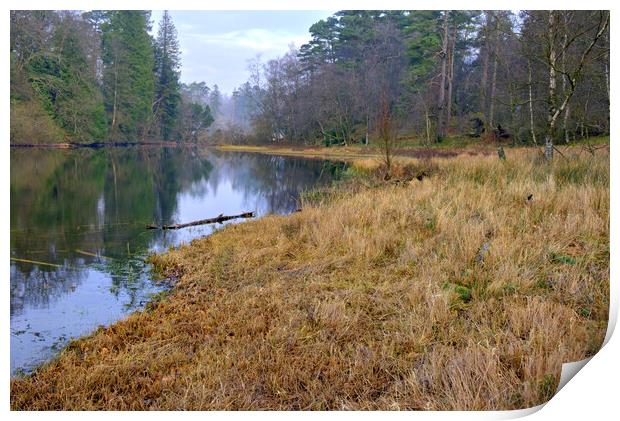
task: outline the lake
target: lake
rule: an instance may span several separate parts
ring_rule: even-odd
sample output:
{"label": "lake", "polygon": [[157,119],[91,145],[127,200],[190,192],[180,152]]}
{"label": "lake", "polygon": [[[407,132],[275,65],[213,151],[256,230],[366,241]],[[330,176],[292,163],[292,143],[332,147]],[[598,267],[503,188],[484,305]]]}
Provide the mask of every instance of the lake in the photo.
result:
{"label": "lake", "polygon": [[292,213],[298,206],[300,193],[311,188],[328,185],[346,169],[344,163],[183,147],[137,147],[61,150],[47,149],[11,149],[10,156],[10,332],[11,374],[26,373],[52,357],[73,338],[88,334],[101,325],[105,326],[142,307],[151,297],[169,286],[151,273],[149,265],[144,262],[146,256],[209,234],[220,228],[221,224],[190,227],[173,231],[145,230],[147,224],[170,224],[253,211],[258,215]]}

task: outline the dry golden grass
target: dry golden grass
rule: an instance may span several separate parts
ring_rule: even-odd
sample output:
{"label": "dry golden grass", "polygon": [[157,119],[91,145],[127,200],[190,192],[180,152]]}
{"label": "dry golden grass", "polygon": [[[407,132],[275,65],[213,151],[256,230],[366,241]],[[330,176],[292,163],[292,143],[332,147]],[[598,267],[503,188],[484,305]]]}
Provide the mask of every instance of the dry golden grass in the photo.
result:
{"label": "dry golden grass", "polygon": [[[367,146],[358,144],[347,146],[328,147],[320,146],[290,145],[231,145],[223,144],[214,146],[219,150],[223,151],[246,152],[286,156],[300,156],[305,158],[334,159],[347,161],[362,160],[383,161],[383,153],[382,148],[375,146]],[[492,144],[478,144],[467,147],[456,147],[452,148],[444,147],[414,147],[392,148],[392,153],[399,156],[401,160],[407,160],[411,158],[452,157],[459,155],[486,155],[494,153],[496,147]]]}
{"label": "dry golden grass", "polygon": [[376,148],[372,148],[360,146],[348,147],[333,147],[311,146],[288,146],[266,145],[217,145],[216,148],[222,151],[243,152],[247,152],[278,155],[283,156],[302,156],[306,158],[326,158],[343,159],[347,160],[372,156],[380,159],[380,151]]}
{"label": "dry golden grass", "polygon": [[[271,216],[235,225],[154,259],[157,266],[180,279],[171,294],[139,313],[73,343],[57,358],[29,377],[11,380],[11,408],[16,409],[403,409],[453,410],[514,409],[534,406],[551,398],[557,385],[562,363],[592,356],[601,346],[607,325],[609,296],[609,155],[556,160],[551,166],[539,162],[532,152],[508,150],[506,163],[492,156],[410,163],[396,174],[430,173],[419,179],[386,183],[371,182],[354,192],[339,188],[320,196],[320,203],[305,203],[303,211],[289,216]],[[376,176],[371,164],[361,164],[368,180]]]}

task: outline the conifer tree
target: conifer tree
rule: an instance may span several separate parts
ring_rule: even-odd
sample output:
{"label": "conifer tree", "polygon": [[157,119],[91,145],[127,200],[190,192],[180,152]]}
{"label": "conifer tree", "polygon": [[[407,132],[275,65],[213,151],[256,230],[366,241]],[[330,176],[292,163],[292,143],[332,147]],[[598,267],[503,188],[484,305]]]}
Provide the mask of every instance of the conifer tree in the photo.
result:
{"label": "conifer tree", "polygon": [[181,99],[179,78],[180,76],[180,55],[179,44],[177,38],[177,31],[167,10],[160,19],[158,34],[155,44],[155,60],[156,94],[153,108],[153,112],[160,136],[164,139],[168,140],[175,136],[174,130],[179,116],[179,104]]}
{"label": "conifer tree", "polygon": [[221,93],[217,84],[215,84],[212,89],[210,93],[210,99],[209,103],[212,115],[215,117],[219,114],[222,101]]}
{"label": "conifer tree", "polygon": [[110,133],[113,140],[136,140],[144,137],[151,117],[154,94],[154,80],[153,71],[154,65],[152,39],[148,33],[149,28],[150,12],[146,11],[132,11],[125,10],[108,12],[108,21],[102,25],[103,41],[102,45],[103,75],[103,88],[106,108],[110,123]]}

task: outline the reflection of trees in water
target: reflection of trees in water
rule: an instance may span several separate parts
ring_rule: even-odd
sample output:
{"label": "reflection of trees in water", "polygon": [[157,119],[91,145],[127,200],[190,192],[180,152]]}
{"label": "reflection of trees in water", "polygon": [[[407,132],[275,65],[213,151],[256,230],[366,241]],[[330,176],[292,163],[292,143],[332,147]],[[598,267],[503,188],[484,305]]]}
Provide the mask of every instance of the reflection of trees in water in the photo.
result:
{"label": "reflection of trees in water", "polygon": [[253,204],[260,208],[254,209],[261,214],[274,213],[289,213],[297,208],[299,195],[303,191],[316,186],[326,185],[339,176],[346,167],[344,163],[255,154],[233,153],[218,154],[216,168],[211,176],[226,177],[230,179],[235,190],[243,192],[244,199],[247,203],[251,199],[259,199]]}
{"label": "reflection of trees in water", "polygon": [[24,307],[33,307],[38,308],[47,306],[52,300],[72,291],[82,282],[83,272],[66,268],[65,267],[50,271],[42,270],[38,268],[34,268],[30,271],[24,272],[17,269],[16,265],[11,264],[10,312],[11,315],[19,315]]}
{"label": "reflection of trees in water", "polygon": [[[124,246],[126,242],[135,241],[134,248],[145,249],[152,237],[141,235],[144,231],[144,225],[149,223],[166,224],[173,223],[172,219],[177,207],[177,197],[180,192],[186,190],[197,180],[208,177],[213,165],[205,158],[199,157],[194,151],[180,148],[142,149],[137,148],[128,150],[114,150],[110,151],[114,171],[108,174],[108,185],[113,185],[114,189],[105,189],[105,201],[107,205],[106,223],[120,223],[128,221],[137,222],[121,233],[109,230],[106,234],[115,236],[112,241],[104,242]],[[157,231],[155,235],[162,235]],[[122,248],[121,253],[126,252]]]}
{"label": "reflection of trees in water", "polygon": [[150,223],[173,224],[180,192],[203,196],[209,190],[215,195],[220,184],[229,181],[234,190],[241,192],[247,204],[260,213],[286,213],[295,209],[300,191],[319,184],[329,183],[344,168],[344,164],[253,154],[199,152],[193,149],[179,148],[136,148],[86,149],[66,151],[11,151],[11,257],[62,265],[59,269],[49,266],[13,261],[11,265],[11,312],[18,311],[25,305],[47,305],[51,300],[76,288],[86,278],[81,269],[87,266],[108,274],[112,281],[111,294],[127,294],[130,305],[134,305],[138,292],[146,286],[142,256],[153,246],[174,243],[177,233],[145,230],[144,225]]}
{"label": "reflection of trees in water", "polygon": [[121,293],[125,293],[128,299],[125,303],[126,308],[133,308],[140,304],[138,299],[140,292],[148,287],[150,281],[145,275],[145,269],[146,265],[143,256],[137,257],[128,257],[121,259],[106,259],[106,261],[94,264],[93,268],[110,273],[111,281],[110,293],[118,298]]}
{"label": "reflection of trees in water", "polygon": [[[31,260],[62,265],[70,269],[49,270],[51,266],[12,262],[11,273],[12,308],[19,309],[25,302],[46,304],[52,298],[67,292],[81,282],[84,276],[78,268],[95,265],[112,276],[113,292],[125,291],[132,298],[143,280],[137,275],[142,271],[141,260],[128,257],[144,255],[150,244],[159,239],[161,232],[144,230],[145,223],[170,223],[176,209],[178,193],[199,179],[207,177],[212,167],[206,158],[198,156],[194,151],[180,148],[124,148],[118,149],[55,151],[11,151],[11,256]],[[101,260],[86,253],[98,254],[108,258]]]}

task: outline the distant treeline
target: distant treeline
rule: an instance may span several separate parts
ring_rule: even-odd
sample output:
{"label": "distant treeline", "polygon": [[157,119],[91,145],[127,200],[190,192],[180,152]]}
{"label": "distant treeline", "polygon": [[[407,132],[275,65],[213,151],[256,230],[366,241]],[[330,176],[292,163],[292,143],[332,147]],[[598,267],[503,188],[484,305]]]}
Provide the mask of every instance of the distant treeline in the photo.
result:
{"label": "distant treeline", "polygon": [[461,135],[491,139],[509,139],[519,143],[568,142],[575,138],[609,133],[609,12],[605,11],[379,11],[342,11],[310,26],[311,42],[278,58],[261,64],[257,59],[250,64],[250,79],[233,93],[235,115],[233,121],[251,120],[254,136],[239,140],[301,143],[319,141],[338,144],[363,143],[385,131],[388,119],[392,131],[401,136],[415,137],[427,143],[439,142],[448,135]]}
{"label": "distant treeline", "polygon": [[167,140],[198,140],[213,121],[209,107],[201,102],[195,102],[180,82],[180,56],[176,30],[167,11],[162,15],[156,38],[150,37],[150,11],[92,11],[84,13],[68,11],[11,11],[10,53],[11,57],[11,143],[24,143],[118,141],[134,141],[150,139]]}
{"label": "distant treeline", "polygon": [[180,61],[176,31],[168,13],[164,13],[155,40],[150,35],[150,11],[93,11],[87,12],[11,11],[11,142],[73,141],[198,140],[206,138],[207,128],[214,122],[210,140],[229,143],[254,142],[347,144],[372,142],[375,138],[412,137],[431,145],[453,135],[526,143],[551,144],[609,132],[609,11],[342,11],[310,26],[311,42],[263,64],[258,58],[250,61],[249,79],[228,97],[201,81],[186,85],[179,83]]}

